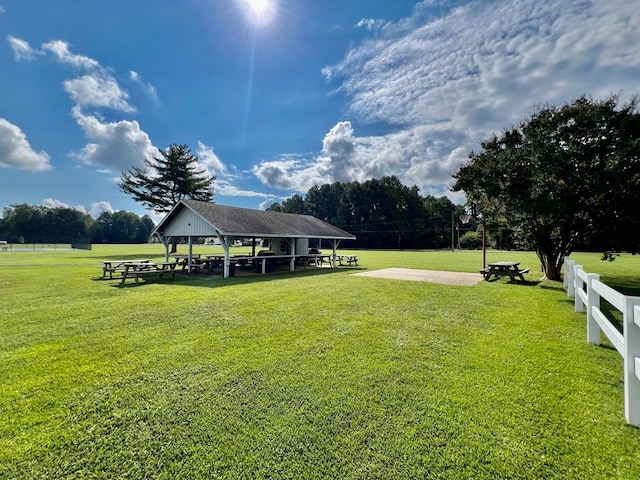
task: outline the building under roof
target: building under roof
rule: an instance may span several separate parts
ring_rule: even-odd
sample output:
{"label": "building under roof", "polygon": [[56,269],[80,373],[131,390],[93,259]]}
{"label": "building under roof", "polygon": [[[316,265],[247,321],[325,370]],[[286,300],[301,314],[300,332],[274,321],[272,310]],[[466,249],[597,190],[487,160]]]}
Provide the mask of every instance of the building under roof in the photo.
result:
{"label": "building under roof", "polygon": [[[231,263],[229,248],[235,240],[248,239],[263,239],[269,242],[269,254],[280,259],[289,259],[292,271],[294,270],[296,258],[308,255],[309,240],[314,239],[329,241],[332,246],[334,258],[340,241],[356,239],[354,235],[312,216],[279,212],[255,210],[245,208],[226,206],[195,200],[180,200],[153,230],[152,235],[159,237],[165,246],[167,261],[169,256],[169,246],[173,237],[187,237],[189,246],[189,266],[192,262],[192,247],[194,239],[199,238],[217,237],[224,249],[224,278],[228,277]],[[252,243],[252,257],[256,257],[254,240]],[[335,267],[335,258],[331,259]]]}

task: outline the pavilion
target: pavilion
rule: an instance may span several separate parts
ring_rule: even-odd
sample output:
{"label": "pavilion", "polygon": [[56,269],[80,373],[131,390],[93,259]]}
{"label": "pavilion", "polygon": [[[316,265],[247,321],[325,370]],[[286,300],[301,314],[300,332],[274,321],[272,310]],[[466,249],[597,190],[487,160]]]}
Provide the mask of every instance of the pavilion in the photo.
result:
{"label": "pavilion", "polygon": [[309,240],[330,241],[333,252],[330,260],[335,268],[336,251],[341,240],[354,240],[355,236],[315,217],[308,215],[256,210],[222,205],[208,202],[192,200],[180,200],[152,231],[152,236],[159,238],[165,247],[165,260],[169,259],[169,247],[173,237],[183,237],[188,239],[188,265],[191,272],[193,241],[198,238],[217,237],[224,250],[223,273],[225,278],[229,277],[231,262],[230,247],[236,240],[251,239],[252,251],[249,259],[263,259],[264,252],[255,252],[256,239],[267,240],[269,248],[268,253],[281,261],[288,259],[291,271],[295,270],[296,258],[309,256]]}

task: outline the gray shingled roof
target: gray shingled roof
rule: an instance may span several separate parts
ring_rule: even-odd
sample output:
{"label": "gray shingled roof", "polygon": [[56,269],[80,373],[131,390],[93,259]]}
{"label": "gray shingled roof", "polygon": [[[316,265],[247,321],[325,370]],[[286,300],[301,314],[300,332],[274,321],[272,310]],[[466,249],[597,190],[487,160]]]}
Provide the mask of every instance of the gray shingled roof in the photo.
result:
{"label": "gray shingled roof", "polygon": [[[226,206],[207,202],[192,200],[181,200],[181,204],[197,213],[224,235],[234,236],[261,237],[267,238],[280,237],[323,238],[330,239],[355,239],[354,235],[312,216],[268,211],[254,210],[245,208]],[[167,217],[166,216],[156,228],[158,232],[180,209],[179,203]]]}

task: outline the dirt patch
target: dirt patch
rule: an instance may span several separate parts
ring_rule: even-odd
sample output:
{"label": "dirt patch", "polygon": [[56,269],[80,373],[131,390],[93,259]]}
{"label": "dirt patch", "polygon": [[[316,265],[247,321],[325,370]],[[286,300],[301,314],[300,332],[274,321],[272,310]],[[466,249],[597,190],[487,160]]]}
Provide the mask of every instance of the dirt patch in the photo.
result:
{"label": "dirt patch", "polygon": [[418,281],[443,284],[454,285],[472,286],[482,281],[484,277],[479,273],[471,273],[414,269],[400,268],[388,268],[384,269],[353,274],[357,276],[361,276],[413,281]]}

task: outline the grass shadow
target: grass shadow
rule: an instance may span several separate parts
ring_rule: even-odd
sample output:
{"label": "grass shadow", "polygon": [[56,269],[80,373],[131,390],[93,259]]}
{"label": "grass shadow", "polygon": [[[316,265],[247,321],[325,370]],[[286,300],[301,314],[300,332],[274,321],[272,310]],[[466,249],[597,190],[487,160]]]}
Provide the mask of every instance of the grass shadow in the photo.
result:
{"label": "grass shadow", "polygon": [[117,281],[112,287],[119,288],[138,287],[147,284],[174,284],[183,286],[202,287],[212,288],[217,287],[237,285],[258,284],[264,282],[269,282],[294,278],[330,274],[336,274],[340,272],[355,271],[365,270],[363,268],[349,267],[340,267],[336,268],[319,268],[303,270],[298,270],[294,272],[286,271],[277,271],[264,274],[252,272],[248,270],[242,271],[236,270],[236,274],[225,279],[221,273],[207,274],[198,273],[176,272],[175,278],[166,277],[162,278],[151,276],[141,277],[138,284],[132,279],[128,279],[123,283],[121,277],[94,277],[91,281]]}
{"label": "grass shadow", "polygon": [[[549,290],[566,292],[566,289],[562,287],[558,286],[548,285],[542,285],[540,288],[542,289]],[[544,283],[541,281],[537,282],[540,283]]]}

